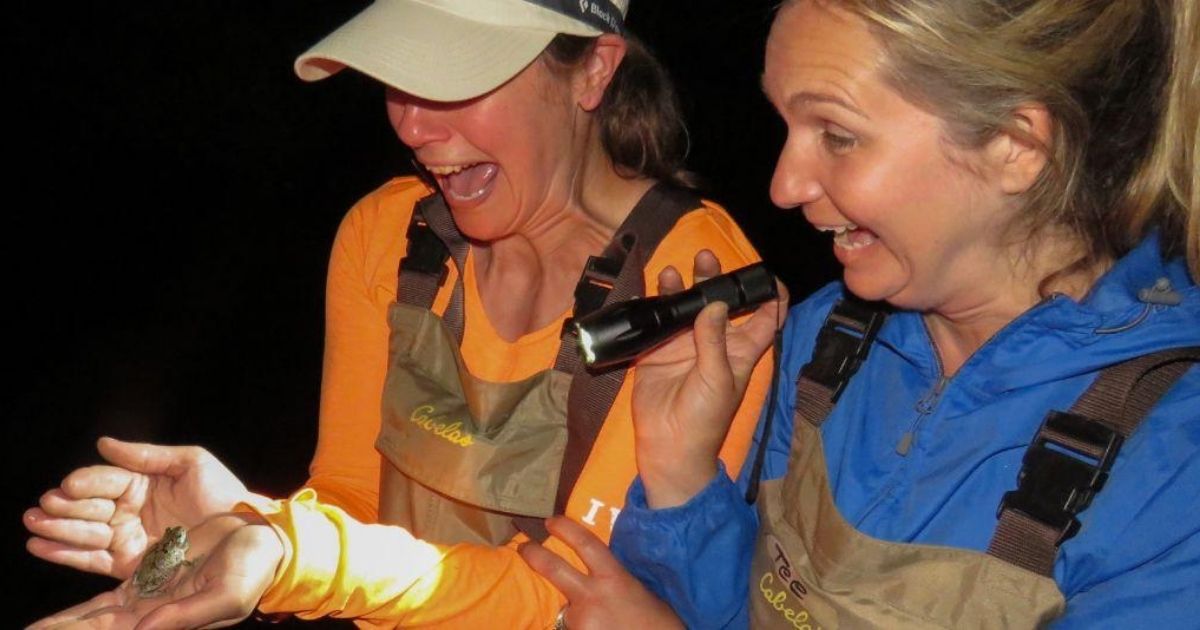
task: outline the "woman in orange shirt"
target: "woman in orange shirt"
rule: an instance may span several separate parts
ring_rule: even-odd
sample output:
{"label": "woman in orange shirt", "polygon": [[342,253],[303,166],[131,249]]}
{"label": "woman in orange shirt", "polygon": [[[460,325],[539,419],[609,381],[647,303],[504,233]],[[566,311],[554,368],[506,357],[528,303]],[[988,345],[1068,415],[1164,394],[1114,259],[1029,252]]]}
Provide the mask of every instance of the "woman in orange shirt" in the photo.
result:
{"label": "woman in orange shirt", "polygon": [[[90,616],[87,623],[123,625],[138,620],[187,626],[234,622],[253,611],[356,618],[373,625],[546,627],[554,622],[566,599],[521,561],[515,547],[533,538],[581,568],[573,553],[542,528],[541,517],[562,513],[606,540],[638,466],[676,467],[683,461],[635,462],[631,417],[632,380],[620,371],[596,377],[579,367],[565,320],[608,299],[653,292],[660,274],[671,284],[694,263],[699,276],[756,262],[755,251],[722,209],[689,193],[682,163],[686,140],[670,86],[648,51],[621,33],[627,1],[552,2],[545,0],[466,1],[379,0],[297,60],[298,75],[312,81],[350,67],[384,82],[391,125],[429,177],[393,179],[357,203],[339,229],[329,269],[326,350],[318,447],[307,486],[283,502],[252,495],[228,470],[204,450],[102,441],[99,449],[113,465],[78,470],[25,516],[35,556],[124,579],[138,579],[44,622]],[[721,455],[727,470],[740,469],[769,379],[768,361],[760,362]],[[190,528],[186,554],[153,552],[150,558],[194,561],[170,572],[162,587],[138,566],[149,545],[175,524]]]}

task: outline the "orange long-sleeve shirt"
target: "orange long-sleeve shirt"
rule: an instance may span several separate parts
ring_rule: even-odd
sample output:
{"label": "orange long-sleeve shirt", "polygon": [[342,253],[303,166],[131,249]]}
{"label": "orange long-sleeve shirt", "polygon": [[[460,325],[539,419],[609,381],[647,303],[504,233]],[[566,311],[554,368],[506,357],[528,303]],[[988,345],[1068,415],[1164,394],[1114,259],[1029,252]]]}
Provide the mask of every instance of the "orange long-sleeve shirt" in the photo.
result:
{"label": "orange long-sleeve shirt", "polygon": [[[381,459],[373,447],[380,428],[380,404],[387,366],[388,339],[387,308],[395,299],[398,263],[406,248],[405,233],[415,202],[430,191],[413,178],[398,178],[367,196],[350,211],[339,229],[331,259],[327,290],[327,327],[319,438],[308,488],[262,512],[285,541],[286,553],[275,581],[259,606],[265,612],[293,612],[305,618],[332,615],[357,618],[363,627],[421,626],[546,628],[565,600],[552,585],[526,566],[515,551],[521,535],[502,548],[473,545],[433,545],[416,539],[400,527],[366,524],[376,520]],[[630,400],[632,387],[631,368],[569,500],[565,513],[607,541],[636,470]],[[554,365],[562,319],[509,343],[493,330],[482,308],[469,255],[463,278],[466,326],[461,351],[470,372],[486,380],[506,382],[520,380]],[[704,247],[714,252],[726,270],[757,262],[758,255],[723,209],[707,202],[683,217],[662,242],[645,269],[646,286],[652,293],[659,271],[669,265],[689,274],[694,253]],[[739,469],[747,451],[761,403],[769,387],[770,361],[766,357],[758,366],[720,455],[731,472]],[[444,309],[457,274],[452,270],[433,307],[438,313]],[[582,569],[582,564],[566,546],[551,538],[544,544]]]}

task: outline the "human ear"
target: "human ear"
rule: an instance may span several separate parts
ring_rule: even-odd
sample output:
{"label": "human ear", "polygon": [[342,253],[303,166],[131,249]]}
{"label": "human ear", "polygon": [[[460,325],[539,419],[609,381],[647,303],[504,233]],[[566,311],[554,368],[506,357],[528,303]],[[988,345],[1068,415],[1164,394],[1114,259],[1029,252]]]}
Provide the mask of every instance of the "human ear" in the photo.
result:
{"label": "human ear", "polygon": [[1029,190],[1035,183],[1048,162],[1053,143],[1053,118],[1045,106],[1039,103],[1029,103],[1018,107],[1012,114],[1013,130],[1000,132],[989,144],[989,153],[993,159],[993,164],[998,170],[998,182],[1002,191],[1009,194],[1021,194]]}
{"label": "human ear", "polygon": [[624,38],[613,34],[603,34],[598,37],[592,49],[584,63],[576,84],[576,99],[580,107],[586,111],[594,111],[601,103],[604,95],[626,53],[626,44]]}

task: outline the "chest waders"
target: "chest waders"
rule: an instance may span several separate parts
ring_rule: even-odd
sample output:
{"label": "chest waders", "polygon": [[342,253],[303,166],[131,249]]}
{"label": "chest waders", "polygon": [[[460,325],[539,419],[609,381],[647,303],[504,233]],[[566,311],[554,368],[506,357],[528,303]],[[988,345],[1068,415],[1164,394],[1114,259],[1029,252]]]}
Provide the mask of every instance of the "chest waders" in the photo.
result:
{"label": "chest waders", "polygon": [[[570,322],[564,327],[554,367],[514,383],[489,382],[468,373],[459,349],[464,332],[463,281],[468,244],[458,231],[442,197],[436,193],[418,202],[408,229],[408,249],[400,264],[397,301],[389,307],[389,365],[383,393],[381,430],[375,446],[382,456],[379,518],[381,522],[403,526],[420,539],[444,544],[466,542],[498,545],[510,540],[519,528],[537,541],[546,538],[543,518],[562,512],[626,374],[624,368],[595,373],[584,370]],[[686,212],[701,206],[697,196],[660,184],[648,191],[633,209],[602,254],[590,257],[575,291],[574,316],[580,316],[608,303],[645,295],[644,268],[662,238]],[[441,317],[429,310],[447,274],[447,261],[457,266],[458,276],[446,312]]]}
{"label": "chest waders", "polygon": [[813,360],[802,368],[796,387],[796,407],[788,473],[784,477],[758,485],[760,528],[751,568],[750,617],[754,628],[832,629],[837,628],[1032,628],[1045,625],[1065,611],[1065,600],[1051,576],[1058,546],[1078,532],[1077,516],[1103,486],[1119,448],[1161,396],[1200,356],[1200,347],[1152,353],[1106,368],[1068,412],[1050,411],[1026,452],[1015,490],[1005,494],[998,511],[999,524],[986,553],[942,546],[886,542],[860,533],[839,514],[830,489],[819,427],[865,356],[883,320],[883,311],[849,299],[838,302],[819,333]]}

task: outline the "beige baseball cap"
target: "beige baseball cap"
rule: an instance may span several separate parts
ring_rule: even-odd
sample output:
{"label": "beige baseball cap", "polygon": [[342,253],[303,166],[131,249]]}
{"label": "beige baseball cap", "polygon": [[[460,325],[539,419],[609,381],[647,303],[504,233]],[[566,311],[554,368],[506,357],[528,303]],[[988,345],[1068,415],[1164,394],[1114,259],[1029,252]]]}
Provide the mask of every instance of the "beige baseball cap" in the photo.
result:
{"label": "beige baseball cap", "polygon": [[295,60],[294,69],[301,80],[317,81],[350,67],[404,92],[435,101],[460,101],[482,95],[505,83],[533,61],[558,33],[587,36],[620,31],[630,0],[377,0]]}

